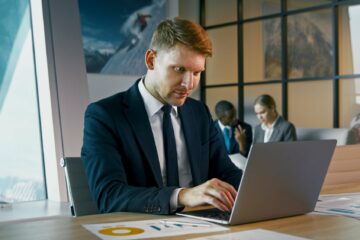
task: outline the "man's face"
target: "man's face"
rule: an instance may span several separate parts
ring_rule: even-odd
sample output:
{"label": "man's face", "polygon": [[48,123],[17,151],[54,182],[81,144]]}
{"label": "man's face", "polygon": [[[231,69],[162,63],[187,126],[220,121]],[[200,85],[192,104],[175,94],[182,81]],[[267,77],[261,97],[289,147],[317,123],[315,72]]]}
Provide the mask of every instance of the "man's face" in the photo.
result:
{"label": "man's face", "polygon": [[163,103],[172,104],[170,105],[180,106],[184,103],[186,99],[197,86],[199,84],[201,72],[205,70],[205,56],[188,48],[181,44],[177,44],[174,48],[167,50],[162,50],[158,51],[154,50],[148,50],[145,57],[148,70],[145,80],[145,85],[149,92],[156,98]]}
{"label": "man's face", "polygon": [[233,110],[226,111],[223,116],[219,118],[219,119],[224,126],[233,126],[236,122],[236,113],[235,109],[231,109]]}

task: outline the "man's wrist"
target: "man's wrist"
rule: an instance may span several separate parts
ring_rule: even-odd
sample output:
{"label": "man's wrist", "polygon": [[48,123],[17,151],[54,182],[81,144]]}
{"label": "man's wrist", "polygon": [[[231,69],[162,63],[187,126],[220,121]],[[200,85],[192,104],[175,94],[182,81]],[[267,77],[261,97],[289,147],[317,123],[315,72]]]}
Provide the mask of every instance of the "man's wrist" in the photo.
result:
{"label": "man's wrist", "polygon": [[184,189],[185,188],[178,188],[174,190],[171,196],[170,201],[170,209],[171,213],[172,213],[176,212],[178,208],[180,208],[184,207],[183,205],[179,203],[179,199],[178,201],[180,191]]}

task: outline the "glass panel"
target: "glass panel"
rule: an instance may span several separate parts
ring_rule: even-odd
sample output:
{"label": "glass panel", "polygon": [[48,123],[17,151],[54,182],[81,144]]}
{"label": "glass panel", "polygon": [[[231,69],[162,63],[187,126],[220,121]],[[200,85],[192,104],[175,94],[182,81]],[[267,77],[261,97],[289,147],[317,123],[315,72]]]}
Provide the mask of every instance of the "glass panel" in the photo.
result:
{"label": "glass panel", "polygon": [[215,110],[215,106],[218,101],[222,100],[226,100],[231,102],[238,110],[238,97],[237,99],[238,93],[238,88],[236,87],[219,87],[217,88],[207,88],[206,91],[206,103],[209,108],[211,113],[213,117],[213,119],[216,119]]}
{"label": "glass panel", "polygon": [[208,30],[211,39],[213,44],[213,56],[207,59],[206,66],[206,85],[220,84],[231,83],[237,83],[238,79],[237,64],[237,26],[231,26],[229,27],[225,27],[220,29]]}
{"label": "glass panel", "polygon": [[33,56],[32,32],[30,22],[30,10],[28,1],[20,1],[6,0],[2,2],[0,10],[1,19],[0,32],[0,44],[1,48],[0,71],[0,131],[1,135],[0,142],[0,201],[17,202],[45,199],[46,195],[43,171],[40,133],[39,122],[39,117]]}
{"label": "glass panel", "polygon": [[278,13],[280,12],[281,8],[280,0],[244,0],[243,3],[243,17],[244,19],[257,17]]}
{"label": "glass panel", "polygon": [[332,76],[333,72],[332,62],[333,63],[332,15],[330,10],[323,10],[319,11],[316,11],[288,16],[288,74],[289,78],[320,77],[328,77]]}
{"label": "glass panel", "polygon": [[340,102],[339,107],[340,107],[339,111],[340,127],[345,128],[349,128],[358,123],[360,123],[360,119],[358,119],[358,122],[356,120],[360,115],[360,78],[355,79],[341,79],[339,85],[339,96]]}
{"label": "glass panel", "polygon": [[269,20],[252,22],[244,24],[244,46],[243,50],[244,54],[244,82],[248,82],[281,79],[281,23],[280,18],[267,19]]}
{"label": "glass panel", "polygon": [[274,99],[276,103],[277,107],[276,107],[279,114],[282,114],[282,89],[281,84],[264,84],[260,85],[253,85],[245,86],[244,89],[244,121],[250,124],[254,127],[259,124],[259,122],[254,112],[254,109],[253,104],[255,100],[258,96],[263,94],[267,94],[271,95]]}
{"label": "glass panel", "polygon": [[298,128],[332,128],[333,124],[333,94],[332,96],[333,89],[331,80],[327,80],[325,81],[313,81],[295,82],[289,83],[288,88],[288,119]]}
{"label": "glass panel", "polygon": [[205,24],[206,26],[225,23],[228,22],[236,21],[237,19],[237,0],[221,0],[223,1],[215,0],[206,0],[205,3]]}
{"label": "glass panel", "polygon": [[296,0],[288,0],[287,2],[287,6],[288,10],[290,10],[302,8],[311,7],[324,4],[330,3],[333,1],[331,0]]}
{"label": "glass panel", "polygon": [[360,4],[355,6],[343,6],[339,7],[339,60],[340,74],[360,74],[360,31],[359,27],[360,23]]}

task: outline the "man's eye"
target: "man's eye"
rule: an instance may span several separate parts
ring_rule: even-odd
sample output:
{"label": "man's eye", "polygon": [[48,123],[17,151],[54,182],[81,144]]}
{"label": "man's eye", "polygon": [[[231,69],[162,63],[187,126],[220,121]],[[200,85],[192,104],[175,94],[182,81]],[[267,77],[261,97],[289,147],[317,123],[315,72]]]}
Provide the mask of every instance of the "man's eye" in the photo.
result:
{"label": "man's eye", "polygon": [[174,67],[174,70],[177,72],[183,72],[186,70],[182,67]]}

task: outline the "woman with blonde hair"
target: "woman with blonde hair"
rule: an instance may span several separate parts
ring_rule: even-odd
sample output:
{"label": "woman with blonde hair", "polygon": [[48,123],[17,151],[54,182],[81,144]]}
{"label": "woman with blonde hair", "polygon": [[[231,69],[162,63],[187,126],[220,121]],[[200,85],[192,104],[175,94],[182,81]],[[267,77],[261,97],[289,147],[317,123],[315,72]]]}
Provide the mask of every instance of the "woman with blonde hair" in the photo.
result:
{"label": "woman with blonde hair", "polygon": [[278,113],[276,109],[276,104],[274,100],[271,96],[267,94],[263,94],[256,98],[254,102],[254,110],[256,115],[260,122],[260,124],[255,127],[253,143],[257,143],[287,141],[296,141],[297,139],[295,126],[291,123],[287,121],[281,116]]}

